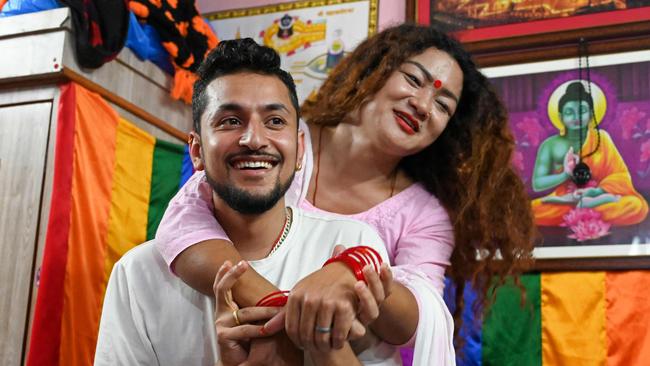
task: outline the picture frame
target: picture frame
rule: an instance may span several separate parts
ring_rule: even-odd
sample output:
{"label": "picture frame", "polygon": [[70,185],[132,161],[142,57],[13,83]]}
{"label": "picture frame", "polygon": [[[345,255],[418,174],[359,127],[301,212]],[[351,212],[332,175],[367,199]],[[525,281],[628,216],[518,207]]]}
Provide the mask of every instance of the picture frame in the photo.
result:
{"label": "picture frame", "polygon": [[275,49],[281,56],[283,69],[287,70],[293,75],[300,102],[314,95],[331,70],[344,55],[352,51],[356,45],[377,31],[378,17],[378,0],[322,0],[318,1],[300,1],[211,13],[204,15],[221,39],[228,39],[250,37],[260,43]]}
{"label": "picture frame", "polygon": [[[650,10],[650,2],[641,1],[642,7],[619,10],[610,10],[593,13],[499,25],[451,32],[453,36],[460,40],[473,55],[478,64],[485,67],[571,57],[577,56],[576,45],[581,38],[589,42],[589,53],[594,55],[621,52],[650,47]],[[410,18],[420,24],[430,25],[432,14],[436,0],[411,0],[406,9]]]}
{"label": "picture frame", "polygon": [[[650,216],[647,211],[650,197],[650,169],[650,72],[650,49],[583,57],[483,68],[482,72],[489,78],[501,96],[510,114],[510,121],[517,145],[513,160],[531,196],[535,200],[532,204],[541,239],[534,250],[535,263],[534,270],[613,270],[650,268]],[[572,122],[560,114],[560,105],[572,82],[583,84],[582,91],[593,96],[592,121],[580,145],[595,151],[592,157],[585,156],[592,151],[578,152],[591,167],[593,178],[588,187],[612,194],[611,201],[592,206],[598,202],[588,200],[569,179],[559,184],[545,186],[544,178],[558,172],[557,156],[550,161],[542,146],[558,155],[557,149],[570,137],[569,126]],[[621,182],[618,188],[611,188],[611,181]],[[589,218],[581,216],[585,211],[594,216]],[[568,200],[558,203],[559,198]],[[631,180],[626,180],[626,171]]]}

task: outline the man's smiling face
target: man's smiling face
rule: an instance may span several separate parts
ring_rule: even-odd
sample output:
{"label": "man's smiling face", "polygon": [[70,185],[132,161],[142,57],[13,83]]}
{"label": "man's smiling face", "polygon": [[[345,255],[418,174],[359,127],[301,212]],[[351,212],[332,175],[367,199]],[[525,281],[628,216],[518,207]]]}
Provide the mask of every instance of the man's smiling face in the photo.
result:
{"label": "man's smiling face", "polygon": [[[303,151],[302,133],[298,132],[297,112],[293,106],[286,86],[275,76],[246,72],[241,72],[216,78],[207,86],[205,96],[208,103],[201,117],[201,135],[199,144],[193,143],[191,151],[194,165],[197,170],[205,169],[207,178],[217,195],[231,207],[239,212],[249,214],[264,212],[272,207],[284,195],[293,178],[297,159],[301,159]],[[198,141],[198,136],[193,132],[193,141]]]}

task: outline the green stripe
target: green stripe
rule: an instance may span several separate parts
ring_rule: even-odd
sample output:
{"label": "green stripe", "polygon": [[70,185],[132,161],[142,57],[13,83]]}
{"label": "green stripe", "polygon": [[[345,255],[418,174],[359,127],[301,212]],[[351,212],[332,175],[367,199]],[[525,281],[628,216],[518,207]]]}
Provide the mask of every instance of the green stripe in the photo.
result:
{"label": "green stripe", "polygon": [[535,274],[521,276],[522,284],[526,290],[526,302],[522,305],[520,291],[511,281],[497,290],[495,302],[486,315],[482,335],[483,365],[514,366],[541,366],[542,362],[541,353],[541,327],[540,304],[540,274]]}
{"label": "green stripe", "polygon": [[149,209],[148,213],[147,236],[147,240],[153,239],[159,224],[166,209],[168,203],[178,190],[181,176],[181,169],[184,150],[182,145],[173,144],[157,138],[154,152]]}

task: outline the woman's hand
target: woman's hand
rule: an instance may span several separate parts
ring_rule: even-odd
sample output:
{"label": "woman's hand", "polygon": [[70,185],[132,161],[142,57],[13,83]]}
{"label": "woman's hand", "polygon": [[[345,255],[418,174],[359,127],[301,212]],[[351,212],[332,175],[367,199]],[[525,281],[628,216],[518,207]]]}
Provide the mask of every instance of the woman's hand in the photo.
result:
{"label": "woman's hand", "polygon": [[254,325],[250,323],[269,319],[280,312],[281,308],[271,307],[252,307],[240,309],[232,297],[232,288],[236,282],[248,268],[248,264],[243,261],[234,266],[227,260],[219,270],[215,279],[213,288],[216,300],[215,323],[220,359],[220,364],[226,366],[243,364],[248,358],[250,339],[265,336],[261,325]]}
{"label": "woman's hand", "polygon": [[393,280],[392,271],[387,263],[382,263],[380,269],[380,273],[375,272],[372,266],[368,265],[363,270],[367,285],[362,281],[358,281],[355,285],[355,291],[359,299],[359,308],[357,318],[365,327],[373,322],[379,315],[380,308],[382,303],[392,293]]}
{"label": "woman's hand", "polygon": [[[301,280],[291,291],[286,308],[285,326],[288,335],[295,344],[308,350],[316,350],[323,352],[333,349],[341,349],[349,338],[353,339],[365,335],[365,326],[372,322],[379,314],[380,305],[390,293],[392,284],[392,274],[387,264],[381,266],[381,274],[376,273],[371,266],[365,266],[364,273],[368,286],[361,281],[357,281],[350,269],[342,263],[335,262],[315,272]],[[345,248],[337,246],[334,255]]]}

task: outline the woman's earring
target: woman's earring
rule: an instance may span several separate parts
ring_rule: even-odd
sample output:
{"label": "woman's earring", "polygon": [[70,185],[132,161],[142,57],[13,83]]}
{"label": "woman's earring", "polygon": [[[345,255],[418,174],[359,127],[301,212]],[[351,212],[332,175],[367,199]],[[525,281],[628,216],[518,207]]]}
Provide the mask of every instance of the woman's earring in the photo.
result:
{"label": "woman's earring", "polygon": [[295,166],[295,170],[298,171],[300,171],[302,168],[301,162],[297,162]]}

